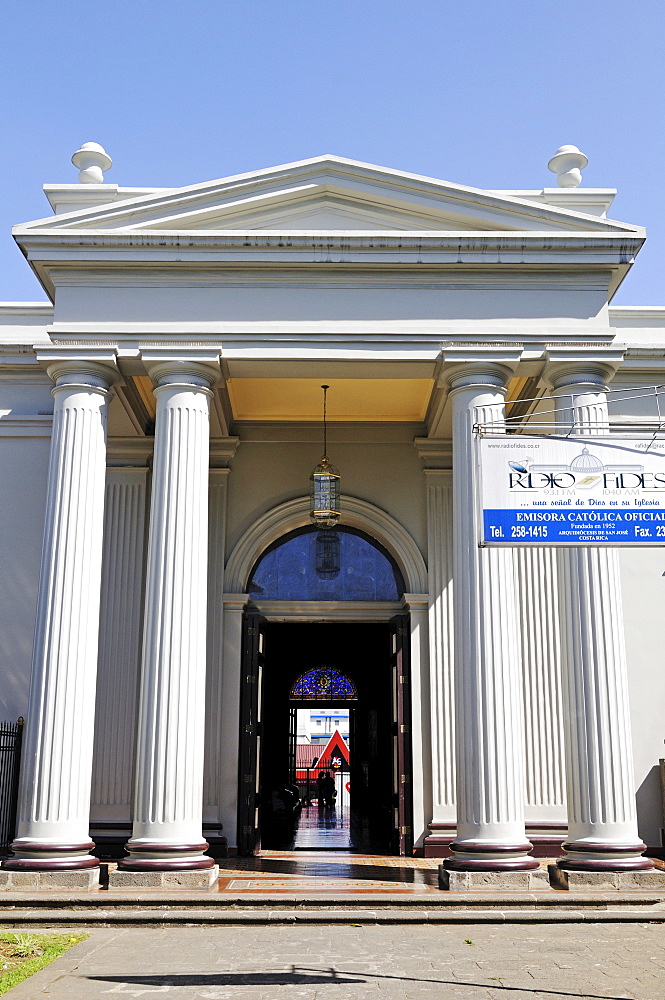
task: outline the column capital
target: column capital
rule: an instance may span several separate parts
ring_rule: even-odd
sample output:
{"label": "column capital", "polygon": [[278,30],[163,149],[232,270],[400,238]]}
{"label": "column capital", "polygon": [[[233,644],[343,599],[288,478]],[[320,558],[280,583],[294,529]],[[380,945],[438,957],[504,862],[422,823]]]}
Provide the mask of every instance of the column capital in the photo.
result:
{"label": "column capital", "polygon": [[598,347],[588,348],[553,348],[548,349],[546,356],[547,360],[541,377],[549,388],[556,390],[571,386],[588,385],[592,391],[607,391],[607,385],[622,363],[625,352],[623,348],[599,351]]}
{"label": "column capital", "polygon": [[238,448],[240,441],[239,437],[227,436],[229,437],[215,438],[210,441],[210,470],[220,472],[229,472],[229,468]]}
{"label": "column capital", "polygon": [[242,612],[247,604],[250,600],[250,596],[247,594],[242,594],[224,593],[223,598],[223,608],[224,612]]}
{"label": "column capital", "polygon": [[424,471],[445,471],[452,475],[452,440],[448,438],[432,438],[416,437],[413,443],[416,451],[424,466]]}
{"label": "column capital", "polygon": [[74,386],[84,386],[106,392],[112,385],[122,380],[117,363],[117,350],[113,348],[88,349],[77,347],[54,345],[50,347],[38,349],[36,353],[37,360],[45,369],[57,387]]}
{"label": "column capital", "polygon": [[147,348],[141,352],[141,358],[150,377],[157,388],[172,385],[187,385],[209,390],[222,379],[218,350],[210,349],[182,348]]}
{"label": "column capital", "polygon": [[442,379],[449,388],[450,393],[463,388],[490,388],[501,392],[505,392],[507,384],[514,372],[514,368],[507,365],[478,360],[471,362],[457,364],[443,372]]}
{"label": "column capital", "polygon": [[446,486],[452,488],[454,471],[450,468],[427,467],[422,470],[428,485],[437,485]]}
{"label": "column capital", "polygon": [[424,594],[408,593],[404,592],[403,601],[404,609],[414,613],[428,612],[430,603],[430,594]]}
{"label": "column capital", "polygon": [[503,390],[513,374],[521,356],[521,348],[510,345],[489,345],[468,345],[444,348],[442,355],[444,366],[440,381],[452,391],[461,388],[481,386]]}
{"label": "column capital", "polygon": [[458,373],[468,372],[470,378],[474,373],[478,376],[479,384],[495,384],[491,381],[486,382],[483,377],[484,373],[489,378],[498,376],[505,382],[512,376],[522,354],[521,345],[488,343],[478,344],[453,345],[444,347],[441,354],[444,367],[440,381],[446,385],[452,385],[451,378]]}

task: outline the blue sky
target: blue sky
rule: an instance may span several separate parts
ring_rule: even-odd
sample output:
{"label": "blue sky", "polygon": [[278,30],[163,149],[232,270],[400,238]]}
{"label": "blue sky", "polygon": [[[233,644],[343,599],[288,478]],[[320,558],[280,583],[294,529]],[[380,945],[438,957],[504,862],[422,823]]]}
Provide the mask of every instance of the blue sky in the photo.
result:
{"label": "blue sky", "polygon": [[0,300],[36,300],[45,296],[9,235],[11,225],[50,213],[41,184],[77,180],[69,156],[85,140],[101,141],[115,162],[105,179],[123,185],[179,186],[328,152],[484,188],[540,188],[556,184],[545,164],[560,144],[575,143],[590,157],[583,185],[619,188],[612,217],[647,226],[649,241],[614,303],[665,305],[665,199],[662,194],[665,165],[665,2],[661,0],[549,0],[243,0],[85,0],[3,0],[0,29],[0,131]]}

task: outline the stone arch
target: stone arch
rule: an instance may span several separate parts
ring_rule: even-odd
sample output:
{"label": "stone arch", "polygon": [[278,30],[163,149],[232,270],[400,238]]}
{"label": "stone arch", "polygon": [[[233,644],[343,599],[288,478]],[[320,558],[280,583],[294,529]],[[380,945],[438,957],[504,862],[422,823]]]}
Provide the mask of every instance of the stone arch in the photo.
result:
{"label": "stone arch", "polygon": [[[395,560],[402,574],[407,592],[421,594],[428,593],[427,569],[425,562],[414,540],[401,524],[389,514],[372,504],[355,497],[342,496],[342,520],[344,525],[363,531],[382,545]],[[311,524],[309,497],[300,497],[281,504],[259,517],[246,532],[236,545],[228,560],[225,575],[225,590],[229,593],[244,593],[252,570],[257,560],[270,545],[289,532]]]}

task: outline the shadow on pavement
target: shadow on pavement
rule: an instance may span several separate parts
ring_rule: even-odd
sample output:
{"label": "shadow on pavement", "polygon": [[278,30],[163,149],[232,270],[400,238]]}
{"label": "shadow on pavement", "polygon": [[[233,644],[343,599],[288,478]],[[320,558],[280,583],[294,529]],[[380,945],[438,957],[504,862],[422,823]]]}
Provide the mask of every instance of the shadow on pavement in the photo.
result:
{"label": "shadow on pavement", "polygon": [[128,976],[90,976],[85,978],[94,981],[158,987],[214,986],[273,985],[316,985],[331,984],[342,985],[366,983],[366,978],[351,978],[349,974],[339,973],[332,969],[328,972],[320,971],[241,972],[230,972],[207,974],[142,975]]}
{"label": "shadow on pavement", "polygon": [[445,980],[375,973],[360,973],[361,978],[352,978],[353,974],[340,972],[332,968],[328,970],[318,970],[292,966],[290,971],[260,972],[228,972],[209,974],[140,975],[128,976],[88,976],[87,980],[128,985],[141,985],[159,988],[198,986],[233,986],[302,985],[341,985],[365,983],[372,980],[396,980],[402,982],[433,983],[439,985],[487,989],[498,991],[529,993],[540,996],[568,998],[582,998],[586,1000],[626,1000],[625,995],[621,997],[574,992],[540,989],[536,986],[509,986],[502,982],[465,982],[461,980]]}

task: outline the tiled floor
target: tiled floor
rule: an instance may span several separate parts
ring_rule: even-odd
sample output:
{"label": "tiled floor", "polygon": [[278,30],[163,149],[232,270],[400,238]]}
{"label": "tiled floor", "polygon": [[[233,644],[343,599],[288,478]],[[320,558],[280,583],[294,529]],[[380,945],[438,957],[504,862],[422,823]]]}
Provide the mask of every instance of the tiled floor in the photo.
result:
{"label": "tiled floor", "polygon": [[220,860],[219,892],[224,893],[341,893],[389,892],[394,893],[419,893],[438,892],[438,866],[440,862],[435,859],[389,857],[320,850],[310,851],[264,851],[257,857]]}
{"label": "tiled floor", "polygon": [[348,806],[342,806],[331,809],[319,808],[314,805],[301,809],[293,846],[295,850],[309,849],[349,850],[351,846],[350,813]]}
{"label": "tiled floor", "polygon": [[290,850],[265,850],[257,857],[228,859],[220,862],[219,892],[224,893],[348,893],[389,892],[418,893],[438,891],[438,861],[433,859],[391,857],[351,852],[350,809],[339,803],[335,809],[303,808],[300,814],[293,843],[289,845]]}

